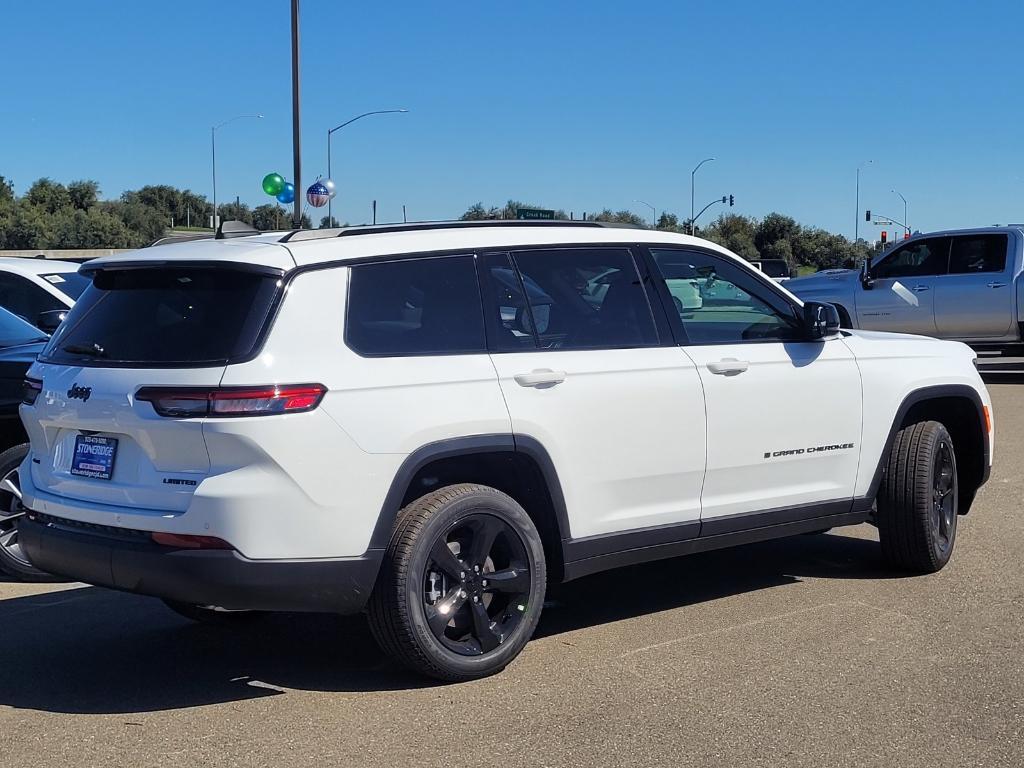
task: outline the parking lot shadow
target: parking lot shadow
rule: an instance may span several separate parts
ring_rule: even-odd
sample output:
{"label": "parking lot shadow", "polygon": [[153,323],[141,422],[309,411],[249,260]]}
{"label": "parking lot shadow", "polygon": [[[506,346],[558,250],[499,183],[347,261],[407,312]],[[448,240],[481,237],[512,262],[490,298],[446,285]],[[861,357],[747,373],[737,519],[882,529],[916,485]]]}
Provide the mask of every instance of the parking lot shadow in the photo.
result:
{"label": "parking lot shadow", "polygon": [[[81,588],[0,600],[0,633],[6,653],[0,669],[0,705],[61,713],[115,713],[150,712],[278,695],[289,689],[327,691],[397,690],[432,685],[396,666],[377,649],[362,616],[270,615],[234,628],[198,626],[176,616],[155,600],[92,587]],[[896,575],[883,569],[875,541],[832,534],[798,537],[607,572],[554,588],[536,636],[543,637],[640,615],[792,583],[804,577],[835,578],[885,578]]]}

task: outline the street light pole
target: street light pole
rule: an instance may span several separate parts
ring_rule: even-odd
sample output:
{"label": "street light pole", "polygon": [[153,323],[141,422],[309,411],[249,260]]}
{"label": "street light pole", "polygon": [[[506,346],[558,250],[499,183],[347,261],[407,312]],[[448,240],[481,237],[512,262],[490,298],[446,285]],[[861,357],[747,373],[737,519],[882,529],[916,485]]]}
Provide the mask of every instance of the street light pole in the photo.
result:
{"label": "street light pole", "polygon": [[[713,200],[703,207],[700,212],[696,214],[696,218],[699,218],[707,209],[716,204],[722,203],[723,204],[727,202],[729,196],[722,196],[721,198],[717,198]],[[692,224],[694,220],[691,220],[691,226]]]}
{"label": "street light pole", "polygon": [[904,204],[904,225],[905,231],[909,236],[910,230],[909,226],[908,209],[908,204],[906,198],[899,192],[893,189],[891,191],[899,196],[902,200]]}
{"label": "street light pole", "polygon": [[648,207],[652,210],[652,229],[657,229],[657,211],[655,207],[649,203],[639,199],[635,199],[633,202],[641,204]]}
{"label": "street light pole", "polygon": [[245,114],[241,115],[237,115],[211,127],[211,149],[212,171],[213,193],[213,212],[212,223],[215,234],[217,227],[216,182],[216,154],[215,141],[216,131],[220,128],[236,120],[244,118],[253,118],[260,119],[264,116],[261,114]]}
{"label": "street light pole", "polygon": [[856,173],[856,205],[855,228],[855,243],[859,241],[859,228],[860,214],[859,191],[859,183],[860,173],[863,167],[873,163],[873,160],[869,160],[858,165]]}
{"label": "street light pole", "polygon": [[704,163],[716,160],[716,158],[712,157],[703,160],[695,167],[691,173],[691,206],[690,229],[690,234],[694,235],[695,231],[694,224],[694,201],[695,195],[694,178],[697,171]]}
{"label": "street light pole", "polygon": [[[406,113],[410,110],[403,108],[397,109],[377,110],[364,113],[350,119],[334,128],[328,130],[327,135],[327,173],[328,179],[333,179],[331,167],[331,138],[333,133],[358,120],[371,115],[397,113]],[[328,221],[332,221],[332,198],[328,199]]]}

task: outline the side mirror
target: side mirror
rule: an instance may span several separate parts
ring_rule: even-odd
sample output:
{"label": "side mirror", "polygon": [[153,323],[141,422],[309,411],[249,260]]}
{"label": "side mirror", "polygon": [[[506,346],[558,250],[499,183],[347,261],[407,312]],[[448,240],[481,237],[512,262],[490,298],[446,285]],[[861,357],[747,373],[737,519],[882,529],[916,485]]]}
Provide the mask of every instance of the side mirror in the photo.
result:
{"label": "side mirror", "polygon": [[837,335],[840,330],[840,320],[838,312],[833,304],[821,302],[809,301],[804,303],[803,310],[804,329],[809,340],[818,340]]}
{"label": "side mirror", "polygon": [[860,280],[864,289],[868,290],[872,288],[874,283],[874,280],[871,274],[870,263],[870,259],[866,258],[861,262]]}
{"label": "side mirror", "polygon": [[66,309],[54,310],[40,312],[36,320],[36,326],[48,334],[52,335],[56,330],[64,319],[67,313]]}

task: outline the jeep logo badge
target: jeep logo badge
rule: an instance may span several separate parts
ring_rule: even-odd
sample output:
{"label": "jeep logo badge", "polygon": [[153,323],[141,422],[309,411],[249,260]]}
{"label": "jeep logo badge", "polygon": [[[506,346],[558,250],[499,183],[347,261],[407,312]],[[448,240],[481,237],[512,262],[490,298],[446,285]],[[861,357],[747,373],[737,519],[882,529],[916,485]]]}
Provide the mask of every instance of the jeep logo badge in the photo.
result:
{"label": "jeep logo badge", "polygon": [[91,395],[91,387],[82,387],[74,383],[67,392],[67,397],[70,399],[80,399],[84,402],[88,400]]}

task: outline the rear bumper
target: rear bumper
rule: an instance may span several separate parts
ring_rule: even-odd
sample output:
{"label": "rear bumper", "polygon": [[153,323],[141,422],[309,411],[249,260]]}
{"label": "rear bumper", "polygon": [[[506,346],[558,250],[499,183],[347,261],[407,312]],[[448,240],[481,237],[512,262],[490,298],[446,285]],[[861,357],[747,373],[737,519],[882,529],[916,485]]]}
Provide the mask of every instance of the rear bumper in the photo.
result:
{"label": "rear bumper", "polygon": [[67,578],[109,588],[198,605],[211,605],[229,609],[248,610],[353,613],[362,610],[374,585],[383,554],[381,550],[369,550],[362,557],[318,560],[250,560],[231,550],[199,550],[177,549],[154,544],[143,532],[127,531],[121,532],[34,513],[19,523],[19,541],[28,558],[40,569]]}

